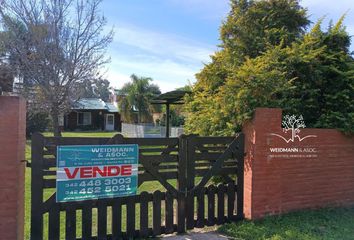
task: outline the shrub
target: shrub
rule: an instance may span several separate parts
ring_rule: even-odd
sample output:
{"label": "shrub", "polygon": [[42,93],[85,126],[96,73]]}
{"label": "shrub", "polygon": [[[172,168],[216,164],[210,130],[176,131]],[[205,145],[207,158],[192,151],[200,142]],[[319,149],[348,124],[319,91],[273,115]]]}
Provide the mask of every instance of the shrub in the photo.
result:
{"label": "shrub", "polygon": [[26,137],[29,138],[31,137],[33,133],[37,132],[41,132],[46,131],[50,124],[50,120],[47,113],[39,112],[28,112],[26,118]]}

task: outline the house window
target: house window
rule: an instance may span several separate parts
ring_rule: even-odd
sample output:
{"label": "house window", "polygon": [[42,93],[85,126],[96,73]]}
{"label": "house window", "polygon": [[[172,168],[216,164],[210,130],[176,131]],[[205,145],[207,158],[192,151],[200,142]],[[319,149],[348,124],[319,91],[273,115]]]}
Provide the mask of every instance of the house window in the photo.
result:
{"label": "house window", "polygon": [[77,125],[91,125],[91,112],[78,112],[77,115]]}

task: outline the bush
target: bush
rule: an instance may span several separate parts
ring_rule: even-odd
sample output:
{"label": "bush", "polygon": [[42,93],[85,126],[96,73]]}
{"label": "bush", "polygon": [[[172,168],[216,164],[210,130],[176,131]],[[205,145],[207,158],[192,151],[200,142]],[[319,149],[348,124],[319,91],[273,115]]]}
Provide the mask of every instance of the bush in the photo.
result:
{"label": "bush", "polygon": [[[176,111],[172,110],[170,112],[170,125],[178,127],[179,126],[183,126],[185,122],[185,117],[181,115],[178,115],[178,113]],[[166,122],[166,115],[165,113],[160,121],[161,126],[165,126]]]}
{"label": "bush", "polygon": [[41,132],[46,131],[50,124],[50,120],[47,113],[40,112],[36,112],[34,113],[28,112],[26,118],[26,137],[29,138],[31,137],[33,133],[37,132]]}

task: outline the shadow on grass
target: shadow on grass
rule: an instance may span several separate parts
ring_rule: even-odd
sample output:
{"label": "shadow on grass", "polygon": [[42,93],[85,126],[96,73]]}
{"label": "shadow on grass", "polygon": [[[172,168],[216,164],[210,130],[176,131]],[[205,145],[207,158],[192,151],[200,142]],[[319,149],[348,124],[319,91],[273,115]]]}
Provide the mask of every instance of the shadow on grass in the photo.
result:
{"label": "shadow on grass", "polygon": [[354,207],[343,208],[329,208],[317,210],[312,210],[302,211],[281,215],[283,216],[270,216],[261,220],[253,221],[243,221],[236,223],[222,225],[218,231],[238,240],[309,240],[354,240]]}

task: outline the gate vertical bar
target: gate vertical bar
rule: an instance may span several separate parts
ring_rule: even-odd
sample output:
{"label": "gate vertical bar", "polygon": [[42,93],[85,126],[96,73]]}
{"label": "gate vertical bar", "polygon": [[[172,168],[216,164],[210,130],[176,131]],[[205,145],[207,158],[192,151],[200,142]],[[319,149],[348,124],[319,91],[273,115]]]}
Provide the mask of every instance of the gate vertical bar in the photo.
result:
{"label": "gate vertical bar", "polygon": [[[195,159],[194,155],[196,142],[196,135],[188,135],[186,139],[185,138],[187,148],[186,149],[186,163],[187,161],[186,168],[186,190],[189,191],[195,186]],[[194,216],[194,193],[188,193],[186,196],[186,229],[188,230],[193,229],[195,225]]]}
{"label": "gate vertical bar", "polygon": [[179,137],[178,156],[178,174],[177,179],[178,187],[177,204],[178,202],[177,219],[177,233],[181,233],[185,232],[185,221],[186,215],[185,217],[186,201],[185,193],[186,191],[186,160],[187,162],[186,155],[187,148],[186,141],[186,135],[182,135]]}
{"label": "gate vertical bar", "polygon": [[30,239],[43,239],[43,215],[42,211],[43,195],[43,159],[44,137],[39,133],[35,133],[32,135],[31,144],[32,144],[31,151],[31,183],[31,228]]}
{"label": "gate vertical bar", "polygon": [[[116,199],[118,200],[115,200],[113,205],[112,208],[112,226],[111,224],[112,230],[112,239],[120,239],[122,234],[122,202],[120,199]],[[123,135],[118,133],[113,136],[110,140],[103,144],[123,144],[125,143],[125,139]],[[126,213],[126,219],[128,219],[128,210]],[[126,224],[127,228],[127,234],[128,232],[128,224]],[[135,206],[134,208],[134,217],[135,215]],[[140,153],[139,156],[140,158]],[[135,219],[134,222],[135,224]]]}
{"label": "gate vertical bar", "polygon": [[237,159],[237,209],[237,217],[236,215],[237,220],[245,218],[244,217],[243,211],[244,197],[244,134],[240,133],[238,137],[240,141],[239,142],[239,150],[236,155]]}

